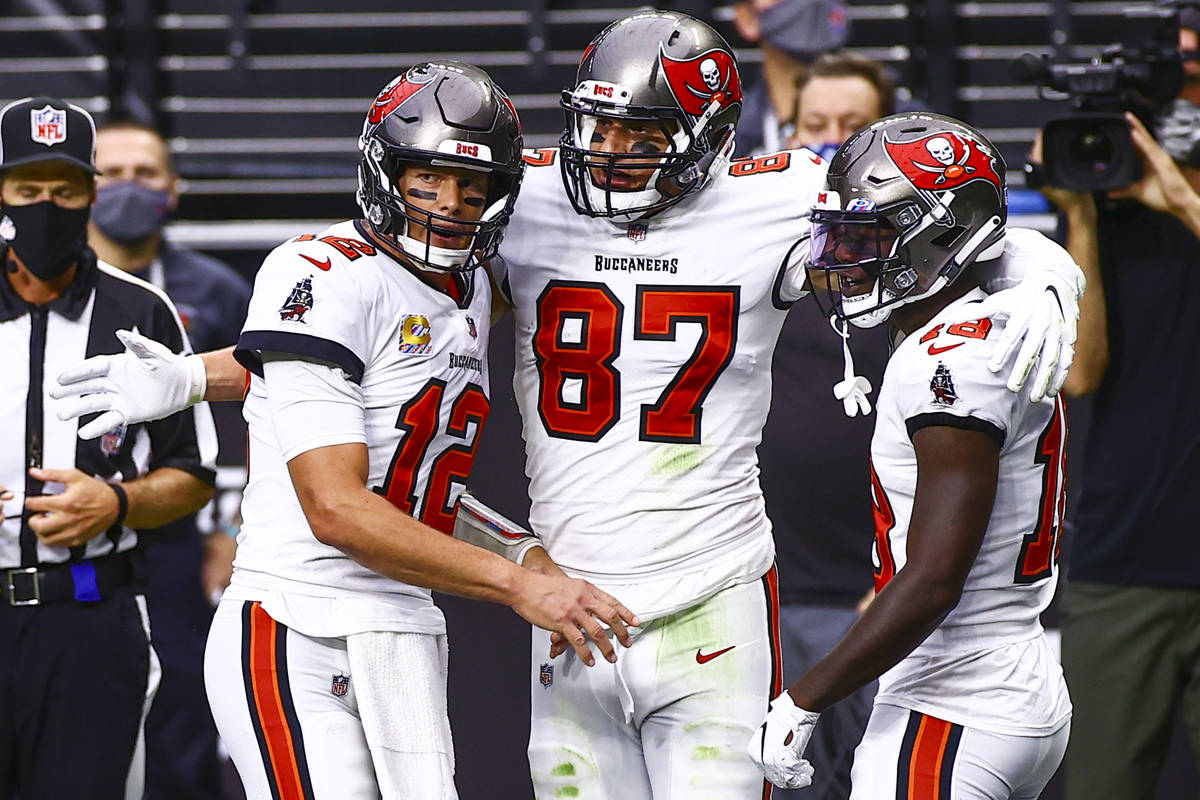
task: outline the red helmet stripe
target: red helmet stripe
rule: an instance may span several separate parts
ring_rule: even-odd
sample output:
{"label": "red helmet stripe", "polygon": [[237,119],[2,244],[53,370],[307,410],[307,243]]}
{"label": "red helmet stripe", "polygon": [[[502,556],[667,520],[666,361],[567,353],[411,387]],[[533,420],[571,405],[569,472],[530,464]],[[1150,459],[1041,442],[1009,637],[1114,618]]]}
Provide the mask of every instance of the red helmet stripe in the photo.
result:
{"label": "red helmet stripe", "polygon": [[406,101],[424,88],[430,85],[430,83],[412,83],[405,77],[401,77],[393,84],[386,88],[375,100],[369,110],[367,118],[370,124],[377,124],[387,117]]}

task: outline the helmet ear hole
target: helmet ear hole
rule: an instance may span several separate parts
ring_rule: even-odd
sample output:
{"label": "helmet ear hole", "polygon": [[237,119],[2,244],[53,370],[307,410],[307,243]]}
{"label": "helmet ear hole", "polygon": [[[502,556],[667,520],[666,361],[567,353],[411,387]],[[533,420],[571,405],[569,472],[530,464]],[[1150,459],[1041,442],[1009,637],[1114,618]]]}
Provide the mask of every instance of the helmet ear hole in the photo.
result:
{"label": "helmet ear hole", "polygon": [[931,245],[941,248],[949,249],[967,233],[967,228],[961,225],[954,226],[935,237],[930,241]]}

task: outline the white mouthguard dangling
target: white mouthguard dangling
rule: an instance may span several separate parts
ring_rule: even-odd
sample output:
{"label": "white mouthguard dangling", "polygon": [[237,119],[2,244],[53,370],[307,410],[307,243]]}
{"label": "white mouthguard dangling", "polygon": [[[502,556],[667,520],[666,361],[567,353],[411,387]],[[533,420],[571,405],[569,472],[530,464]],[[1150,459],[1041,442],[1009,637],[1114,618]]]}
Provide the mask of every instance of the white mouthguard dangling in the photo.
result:
{"label": "white mouthguard dangling", "polygon": [[860,413],[866,416],[871,412],[871,406],[867,396],[873,389],[867,378],[855,374],[853,359],[848,343],[849,337],[849,326],[844,322],[839,330],[837,316],[831,314],[829,321],[832,328],[842,339],[844,366],[844,378],[833,386],[833,394],[835,398],[842,401],[845,413],[849,417],[853,417]]}

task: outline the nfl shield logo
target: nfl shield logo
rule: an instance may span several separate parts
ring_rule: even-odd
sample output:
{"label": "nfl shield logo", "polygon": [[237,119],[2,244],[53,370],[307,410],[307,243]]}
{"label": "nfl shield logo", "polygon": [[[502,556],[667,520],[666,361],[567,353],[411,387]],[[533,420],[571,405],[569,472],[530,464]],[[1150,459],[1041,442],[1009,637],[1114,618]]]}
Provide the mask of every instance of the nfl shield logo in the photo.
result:
{"label": "nfl shield logo", "polygon": [[539,682],[543,687],[548,688],[552,685],[553,679],[553,665],[546,663],[541,663],[539,670]]}
{"label": "nfl shield logo", "polygon": [[637,242],[645,240],[648,232],[648,223],[636,222],[628,224],[627,231],[627,237],[632,241]]}
{"label": "nfl shield logo", "polygon": [[349,677],[344,675],[332,675],[331,691],[334,696],[342,697],[348,694]]}
{"label": "nfl shield logo", "polygon": [[471,316],[467,316],[466,321],[468,328],[469,333],[472,338],[477,338],[477,328],[475,322]]}
{"label": "nfl shield logo", "polygon": [[119,453],[127,432],[127,427],[122,425],[104,434],[101,439],[101,449],[104,454],[109,456],[113,456]]}
{"label": "nfl shield logo", "polygon": [[31,137],[33,141],[50,146],[64,142],[67,136],[66,126],[67,122],[65,110],[56,109],[48,105],[40,109],[31,109]]}

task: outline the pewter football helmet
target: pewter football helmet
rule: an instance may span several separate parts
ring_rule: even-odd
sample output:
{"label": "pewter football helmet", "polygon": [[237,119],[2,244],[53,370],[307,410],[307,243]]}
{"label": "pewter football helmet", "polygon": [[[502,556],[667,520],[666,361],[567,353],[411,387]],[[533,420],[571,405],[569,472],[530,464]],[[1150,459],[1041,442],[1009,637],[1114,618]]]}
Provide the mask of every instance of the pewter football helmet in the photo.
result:
{"label": "pewter football helmet", "polygon": [[[578,68],[575,88],[563,91],[561,104],[566,114],[566,126],[560,142],[561,166],[567,193],[577,212],[591,216],[632,218],[667,207],[705,186],[716,160],[732,152],[734,131],[742,108],[742,93],[736,60],[728,43],[708,25],[687,15],[671,11],[646,11],[631,15],[608,26],[587,46]],[[669,143],[669,152],[614,154],[590,150],[598,118],[649,124],[662,131]],[[653,169],[645,188],[627,191],[612,188],[615,170]],[[596,180],[593,172],[602,170],[606,180]]]}
{"label": "pewter football helmet", "polygon": [[[447,271],[468,270],[495,254],[512,211],[523,172],[521,127],[515,110],[506,94],[481,69],[452,60],[417,64],[388,83],[373,102],[364,122],[359,142],[360,152],[358,202],[364,215],[379,234],[390,237],[419,268]],[[462,221],[417,208],[399,193],[396,183],[406,168],[417,165],[461,167],[487,173],[490,178],[485,210],[479,222],[468,224],[464,234]],[[442,248],[412,238],[408,231],[413,224],[445,237],[470,236],[469,246],[459,251]]]}

